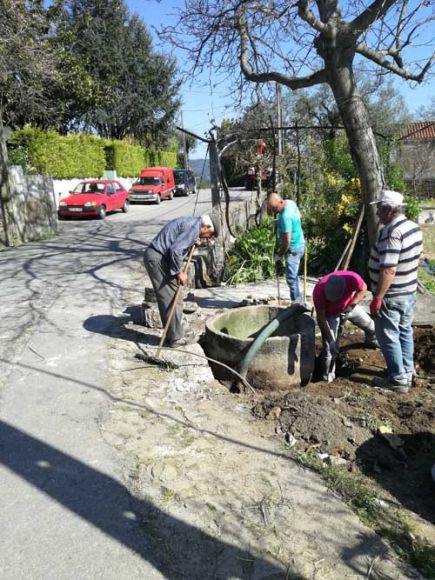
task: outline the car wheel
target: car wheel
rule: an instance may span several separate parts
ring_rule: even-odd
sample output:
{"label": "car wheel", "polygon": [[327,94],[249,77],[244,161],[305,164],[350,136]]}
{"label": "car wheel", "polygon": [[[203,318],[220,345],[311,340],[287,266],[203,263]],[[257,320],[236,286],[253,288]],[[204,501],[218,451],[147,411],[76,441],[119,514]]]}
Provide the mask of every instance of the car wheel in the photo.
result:
{"label": "car wheel", "polygon": [[123,213],[127,213],[129,209],[129,204],[128,200],[125,200],[124,205],[123,203],[122,209],[121,207]]}
{"label": "car wheel", "polygon": [[161,198],[160,195],[157,195],[156,202],[155,202],[158,206],[161,202]]}
{"label": "car wheel", "polygon": [[106,215],[106,209],[103,205],[99,210],[98,215],[98,219],[105,219]]}
{"label": "car wheel", "polygon": [[173,190],[172,189],[167,199],[170,200],[172,200],[174,196]]}

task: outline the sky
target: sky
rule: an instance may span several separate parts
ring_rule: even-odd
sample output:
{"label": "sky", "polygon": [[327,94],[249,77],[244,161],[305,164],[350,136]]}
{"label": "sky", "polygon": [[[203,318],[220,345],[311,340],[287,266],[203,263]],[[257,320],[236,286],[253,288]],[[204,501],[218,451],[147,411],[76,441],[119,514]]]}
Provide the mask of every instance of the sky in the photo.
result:
{"label": "sky", "polygon": [[[233,109],[231,94],[231,86],[229,82],[224,82],[213,89],[211,88],[208,73],[201,78],[185,81],[181,87],[182,109],[184,127],[203,137],[211,126],[211,118],[219,125],[224,118],[237,118],[241,112]],[[173,24],[176,20],[174,15],[176,8],[184,7],[184,0],[126,0],[131,12],[141,16],[155,39],[155,48],[165,53],[174,55],[181,67],[186,56],[184,52],[175,49],[171,46],[161,43],[153,27],[158,28],[164,24]],[[415,87],[411,84],[396,77],[394,83],[403,96],[411,112],[416,112],[422,106],[428,106],[435,93],[435,74],[429,81]],[[206,145],[200,144],[192,154],[192,158],[204,158],[206,150]],[[391,74],[390,78],[396,76]]]}

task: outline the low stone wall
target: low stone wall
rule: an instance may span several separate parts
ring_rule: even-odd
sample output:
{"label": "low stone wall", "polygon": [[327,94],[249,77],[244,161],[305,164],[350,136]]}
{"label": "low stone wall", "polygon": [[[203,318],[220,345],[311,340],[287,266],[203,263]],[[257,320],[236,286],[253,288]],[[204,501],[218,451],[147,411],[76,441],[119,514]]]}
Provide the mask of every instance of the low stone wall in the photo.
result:
{"label": "low stone wall", "polygon": [[9,195],[3,199],[3,211],[0,222],[0,246],[15,246],[25,242],[46,238],[57,233],[56,201],[51,178],[37,175],[25,176],[21,167],[14,166],[9,169]]}

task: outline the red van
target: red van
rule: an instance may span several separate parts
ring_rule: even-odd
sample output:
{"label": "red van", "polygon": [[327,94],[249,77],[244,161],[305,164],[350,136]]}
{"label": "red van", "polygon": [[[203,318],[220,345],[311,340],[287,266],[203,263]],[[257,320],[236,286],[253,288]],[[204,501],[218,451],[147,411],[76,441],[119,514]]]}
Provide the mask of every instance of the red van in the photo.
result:
{"label": "red van", "polygon": [[153,167],[142,169],[139,178],[132,186],[129,192],[129,199],[130,203],[147,202],[153,202],[158,204],[165,199],[172,200],[174,195],[175,187],[174,174],[172,168],[166,167]]}

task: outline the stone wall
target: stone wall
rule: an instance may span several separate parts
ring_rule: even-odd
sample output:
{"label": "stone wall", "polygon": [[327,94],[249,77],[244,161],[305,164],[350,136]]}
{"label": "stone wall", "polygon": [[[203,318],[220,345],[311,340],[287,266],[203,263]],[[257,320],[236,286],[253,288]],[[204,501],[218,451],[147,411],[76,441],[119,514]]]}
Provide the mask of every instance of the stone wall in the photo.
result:
{"label": "stone wall", "polygon": [[21,167],[13,166],[9,172],[9,178],[8,195],[3,198],[0,226],[0,246],[16,246],[22,243],[49,237],[57,233],[57,225],[56,200],[54,192],[52,178],[36,175],[25,176]]}

